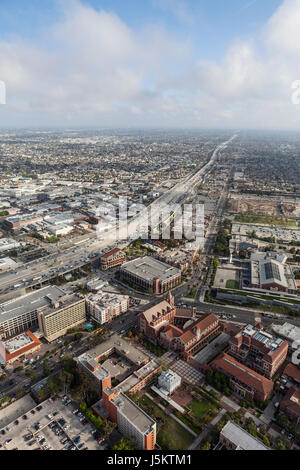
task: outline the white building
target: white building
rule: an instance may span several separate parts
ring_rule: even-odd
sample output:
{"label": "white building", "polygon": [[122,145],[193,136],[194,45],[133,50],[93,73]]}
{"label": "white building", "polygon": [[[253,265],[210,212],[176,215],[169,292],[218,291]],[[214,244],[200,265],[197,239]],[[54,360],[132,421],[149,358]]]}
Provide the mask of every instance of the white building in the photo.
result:
{"label": "white building", "polygon": [[97,294],[89,294],[86,298],[87,313],[94,319],[99,323],[102,324],[109,322],[115,317],[119,315],[128,311],[129,303],[129,296],[125,295],[109,293],[108,292],[98,291]]}
{"label": "white building", "polygon": [[158,380],[158,384],[161,389],[169,395],[171,395],[181,384],[181,377],[177,374],[171,370],[170,369],[166,371],[163,371]]}
{"label": "white building", "polygon": [[0,240],[0,252],[1,252],[14,249],[20,247],[21,245],[20,243],[11,238],[3,238],[1,239]]}
{"label": "white building", "polygon": [[0,259],[0,272],[7,271],[5,270],[16,268],[14,267],[18,266],[18,263],[13,260],[14,259],[7,257],[5,257]]}

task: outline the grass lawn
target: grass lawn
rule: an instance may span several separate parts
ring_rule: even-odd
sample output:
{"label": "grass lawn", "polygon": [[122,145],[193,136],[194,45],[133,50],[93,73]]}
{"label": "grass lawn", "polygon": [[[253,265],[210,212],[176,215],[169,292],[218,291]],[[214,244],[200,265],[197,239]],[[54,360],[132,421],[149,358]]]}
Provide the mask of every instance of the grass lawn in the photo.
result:
{"label": "grass lawn", "polygon": [[228,288],[235,289],[239,289],[239,283],[235,280],[227,280],[226,285],[225,287]]}
{"label": "grass lawn", "polygon": [[157,423],[157,442],[163,450],[186,450],[193,441],[194,437],[172,418],[168,416],[156,405],[147,397],[145,395],[140,398],[139,403],[142,409],[154,419]]}
{"label": "grass lawn", "polygon": [[195,399],[194,399],[189,403],[190,404],[186,407],[191,410],[195,418],[200,419],[210,410],[214,410],[215,406],[214,404],[207,401],[199,401]]}
{"label": "grass lawn", "polygon": [[279,217],[268,216],[251,214],[247,214],[243,215],[239,215],[235,216],[235,221],[237,222],[244,223],[265,224],[282,226],[289,227],[295,227],[296,229],[297,225],[296,222],[293,220],[284,219]]}

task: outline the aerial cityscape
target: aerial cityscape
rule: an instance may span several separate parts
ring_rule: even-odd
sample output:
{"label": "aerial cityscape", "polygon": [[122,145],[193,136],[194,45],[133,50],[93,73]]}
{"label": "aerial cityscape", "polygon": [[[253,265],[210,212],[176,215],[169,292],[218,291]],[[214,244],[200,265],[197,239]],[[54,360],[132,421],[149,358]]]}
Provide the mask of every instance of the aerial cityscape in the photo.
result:
{"label": "aerial cityscape", "polygon": [[[242,89],[238,104],[232,94],[232,119],[228,120],[223,96],[224,117],[215,121],[207,114],[205,89],[202,119],[193,122],[185,118],[186,106],[195,114],[192,102],[175,87],[180,74],[170,68],[170,100],[162,105],[159,90],[140,89],[143,99],[125,91],[114,94],[117,79],[125,89],[131,79],[123,55],[131,62],[130,42],[138,31],[129,18],[138,2],[129,0],[127,14],[119,1],[60,2],[49,0],[43,12],[32,0],[29,7],[33,20],[42,22],[29,41],[25,8],[19,0],[12,6],[5,0],[6,24],[0,36],[1,63],[0,74],[6,92],[0,107],[0,451],[94,450],[113,456],[111,463],[144,467],[141,460],[123,460],[132,451],[155,451],[153,466],[165,452],[178,464],[175,451],[182,451],[180,463],[188,465],[194,452],[213,451],[300,450],[300,108],[291,103],[292,79],[287,90],[291,116],[278,93],[273,111],[269,102],[254,116],[254,104]],[[82,68],[103,78],[103,88],[98,96],[92,80],[81,108],[71,82],[69,97],[65,97],[67,68],[74,52],[71,45],[66,54],[65,29],[78,45],[90,25],[91,43],[95,38],[107,67],[112,73],[110,88],[95,64],[94,72],[88,68],[90,58],[82,43]],[[249,2],[230,0],[230,9],[245,17],[245,34],[252,36],[254,18],[274,40],[274,31],[288,23],[293,32],[293,18],[300,15],[299,0]],[[43,75],[39,72],[32,83],[24,81],[24,100],[16,83],[26,71],[15,52],[6,57],[6,47],[14,51],[12,17],[16,17],[22,45],[33,62],[39,57],[41,70],[45,68],[47,44],[33,37],[51,26],[50,36],[62,41],[66,64],[49,62],[49,89],[41,94]],[[209,1],[148,1],[146,10],[136,13],[142,23],[156,9],[162,26],[170,14],[169,28],[178,22],[192,34],[200,6],[210,20]],[[252,74],[257,72],[255,65],[246,68],[258,108],[262,105]],[[153,27],[141,41],[149,42],[157,33],[155,51],[166,33]],[[140,110],[130,111],[141,119],[123,119],[127,106],[136,107],[135,99],[140,102]],[[111,27],[122,31],[113,44],[104,36]],[[113,58],[126,68],[116,71],[108,58],[107,45]],[[62,86],[52,83],[53,66],[61,76]],[[162,63],[157,58],[162,70],[156,86],[168,79]],[[72,35],[82,19],[84,26],[78,37]],[[87,77],[70,67],[79,82]],[[228,42],[226,28],[217,40]],[[142,69],[146,59],[135,49]],[[64,19],[55,17],[59,8],[63,8]],[[162,44],[167,50],[172,55],[174,46]],[[116,108],[107,104],[109,92]],[[239,115],[241,105],[249,120]],[[157,63],[151,52],[147,49],[150,61]],[[173,97],[179,108],[173,114]],[[54,90],[53,109],[48,103]],[[151,100],[156,92],[156,108]]]}

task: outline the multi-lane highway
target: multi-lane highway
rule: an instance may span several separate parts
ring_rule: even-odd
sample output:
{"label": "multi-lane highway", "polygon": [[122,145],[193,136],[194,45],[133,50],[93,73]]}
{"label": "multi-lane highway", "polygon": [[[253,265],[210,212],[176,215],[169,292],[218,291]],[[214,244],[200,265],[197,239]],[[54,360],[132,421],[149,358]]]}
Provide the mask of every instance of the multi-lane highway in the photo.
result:
{"label": "multi-lane highway", "polygon": [[[0,275],[0,295],[13,290],[36,285],[71,271],[82,266],[91,260],[96,258],[99,254],[107,249],[124,243],[113,241],[108,233],[104,240],[89,238],[86,243],[65,250],[61,250],[43,259],[25,264],[21,267],[7,273]],[[155,211],[160,211],[160,205],[175,204],[182,197],[181,205],[192,194],[196,186],[202,182],[204,177],[211,169],[215,163],[219,152],[224,149],[237,135],[233,135],[229,140],[217,146],[208,162],[202,168],[185,180],[177,184],[148,207],[146,213],[139,214],[131,219],[126,225],[126,236],[122,236],[119,232],[119,238],[128,240],[136,234],[138,226],[148,226],[148,221],[149,211],[153,210],[153,216],[157,215]]]}

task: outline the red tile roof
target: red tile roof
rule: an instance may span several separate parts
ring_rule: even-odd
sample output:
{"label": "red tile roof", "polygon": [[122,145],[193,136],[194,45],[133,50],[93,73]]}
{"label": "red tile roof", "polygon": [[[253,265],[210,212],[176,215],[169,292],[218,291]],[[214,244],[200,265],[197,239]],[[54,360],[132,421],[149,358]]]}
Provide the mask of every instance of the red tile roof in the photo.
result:
{"label": "red tile roof", "polygon": [[235,360],[236,359],[225,353],[223,353],[212,362],[211,366],[216,368],[227,373],[231,376],[235,377],[243,383],[251,387],[265,396],[269,395],[273,389],[274,385],[272,381],[261,375],[244,365]]}
{"label": "red tile roof", "polygon": [[300,390],[294,387],[291,387],[285,395],[280,404],[280,409],[284,410],[283,411],[287,409],[291,411],[300,417]]}
{"label": "red tile roof", "polygon": [[112,249],[112,250],[108,252],[103,255],[102,254],[102,258],[107,258],[111,256],[116,253],[122,251],[118,248],[116,248]]}
{"label": "red tile roof", "polygon": [[296,366],[291,363],[288,363],[283,372],[283,374],[293,379],[298,382],[300,382],[300,369]]}

